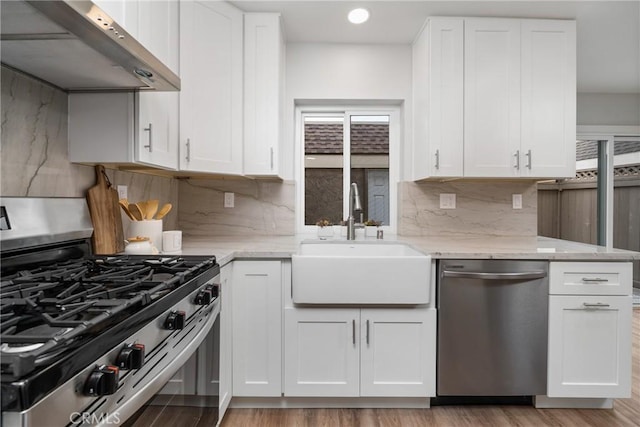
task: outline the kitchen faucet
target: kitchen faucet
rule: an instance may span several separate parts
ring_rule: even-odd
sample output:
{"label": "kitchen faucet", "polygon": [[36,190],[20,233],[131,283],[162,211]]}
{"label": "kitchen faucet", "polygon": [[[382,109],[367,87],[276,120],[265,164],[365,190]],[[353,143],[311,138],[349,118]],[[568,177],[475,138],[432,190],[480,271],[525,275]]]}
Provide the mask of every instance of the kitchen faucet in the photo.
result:
{"label": "kitchen faucet", "polygon": [[347,240],[355,240],[355,228],[364,228],[364,224],[360,223],[355,223],[354,215],[354,211],[362,211],[362,207],[361,202],[359,195],[357,184],[355,182],[351,184],[349,194],[349,215],[347,221]]}

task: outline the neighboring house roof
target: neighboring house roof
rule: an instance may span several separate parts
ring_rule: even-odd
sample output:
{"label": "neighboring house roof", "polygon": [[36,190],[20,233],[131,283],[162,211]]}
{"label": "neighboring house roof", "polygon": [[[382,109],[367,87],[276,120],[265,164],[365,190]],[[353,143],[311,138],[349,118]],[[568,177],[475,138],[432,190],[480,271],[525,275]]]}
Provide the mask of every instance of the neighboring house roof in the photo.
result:
{"label": "neighboring house roof", "polygon": [[[597,158],[597,141],[577,141],[576,148],[576,160],[578,161]],[[628,153],[639,152],[640,150],[640,141],[619,141],[614,143],[614,155],[619,155]]]}
{"label": "neighboring house roof", "polygon": [[[388,124],[382,123],[353,123],[351,127],[351,154],[389,154],[389,128]],[[314,123],[307,123],[305,126],[305,154],[343,154],[343,125],[339,123],[330,123],[326,124]]]}

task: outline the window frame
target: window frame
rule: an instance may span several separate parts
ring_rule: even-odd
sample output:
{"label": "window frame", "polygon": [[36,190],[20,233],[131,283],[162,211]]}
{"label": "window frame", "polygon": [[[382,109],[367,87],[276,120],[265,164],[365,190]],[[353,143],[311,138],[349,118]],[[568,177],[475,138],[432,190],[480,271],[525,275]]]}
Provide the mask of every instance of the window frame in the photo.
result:
{"label": "window frame", "polygon": [[348,218],[348,200],[351,163],[350,138],[351,116],[364,116],[389,115],[389,216],[390,224],[379,227],[389,234],[397,234],[398,216],[398,188],[400,173],[401,133],[401,107],[396,105],[362,105],[358,106],[346,105],[333,105],[329,106],[317,105],[298,105],[295,109],[295,157],[297,161],[295,162],[296,192],[296,232],[308,234],[316,233],[316,225],[305,225],[305,161],[304,138],[304,118],[310,116],[330,116],[343,115],[343,196],[343,218]]}

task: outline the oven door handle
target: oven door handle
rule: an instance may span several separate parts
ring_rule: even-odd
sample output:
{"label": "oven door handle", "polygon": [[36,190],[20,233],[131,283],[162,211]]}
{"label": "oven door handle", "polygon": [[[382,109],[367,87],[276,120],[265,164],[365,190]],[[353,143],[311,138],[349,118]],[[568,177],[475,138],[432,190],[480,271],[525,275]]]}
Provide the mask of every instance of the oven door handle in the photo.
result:
{"label": "oven door handle", "polygon": [[540,279],[547,276],[547,271],[541,271],[514,272],[506,273],[482,272],[465,272],[459,271],[443,270],[443,277],[489,280],[505,280],[514,279],[518,280],[531,279]]}

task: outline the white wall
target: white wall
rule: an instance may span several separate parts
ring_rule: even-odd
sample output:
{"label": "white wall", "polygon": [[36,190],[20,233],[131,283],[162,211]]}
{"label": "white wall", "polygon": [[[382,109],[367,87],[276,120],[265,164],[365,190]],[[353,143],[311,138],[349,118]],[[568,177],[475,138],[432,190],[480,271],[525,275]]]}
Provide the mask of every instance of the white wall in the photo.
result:
{"label": "white wall", "polygon": [[[351,101],[366,100],[388,100],[396,104],[402,103],[403,143],[402,153],[411,153],[411,84],[412,62],[410,45],[377,45],[293,43],[286,46],[286,73],[285,122],[282,172],[284,179],[294,179],[294,155],[295,139],[294,135],[295,105],[296,101],[329,100],[347,100]],[[412,164],[405,155],[402,163],[408,165]],[[400,178],[405,180],[405,174],[401,173]]]}
{"label": "white wall", "polygon": [[640,93],[633,94],[631,93],[622,94],[606,93],[577,93],[577,125],[584,125],[628,126],[640,126]]}

